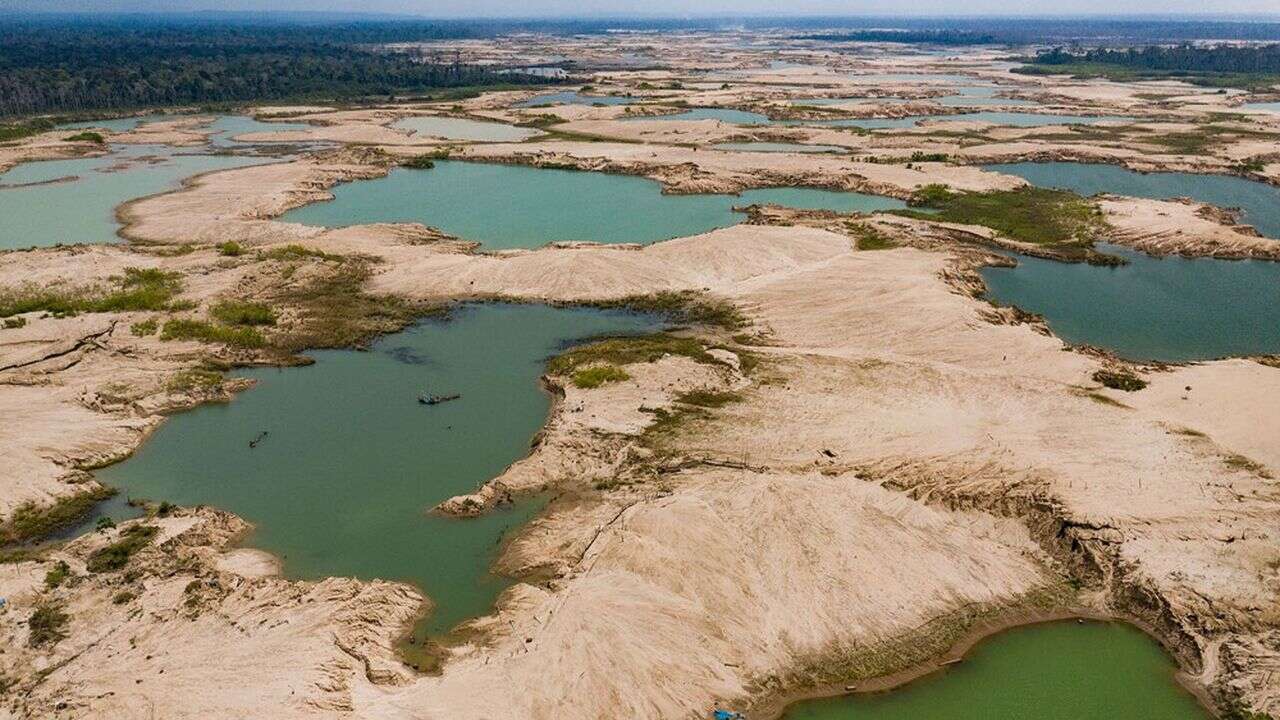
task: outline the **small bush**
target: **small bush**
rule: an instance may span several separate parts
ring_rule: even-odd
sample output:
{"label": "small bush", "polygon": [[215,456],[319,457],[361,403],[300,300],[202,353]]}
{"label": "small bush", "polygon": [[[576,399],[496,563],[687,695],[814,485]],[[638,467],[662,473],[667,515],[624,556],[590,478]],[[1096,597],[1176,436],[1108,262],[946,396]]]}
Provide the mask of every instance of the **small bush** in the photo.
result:
{"label": "small bush", "polygon": [[343,262],[346,258],[342,255],[328,253],[318,250],[308,248],[299,244],[290,244],[262,252],[261,255],[264,259],[284,261],[311,259],[318,259],[326,261]]}
{"label": "small bush", "polygon": [[419,156],[404,159],[400,163],[401,167],[412,169],[422,169],[420,170],[433,169],[435,166],[435,161],[429,156]]}
{"label": "small bush", "polygon": [[1097,382],[1108,388],[1129,392],[1134,392],[1144,389],[1149,383],[1130,372],[1122,370],[1109,370],[1103,369],[1095,372],[1091,377]]}
{"label": "small bush", "polygon": [[223,256],[234,257],[239,256],[244,254],[245,250],[238,242],[232,241],[227,241],[216,245],[218,253]]}
{"label": "small bush", "polygon": [[142,525],[134,525],[124,530],[119,540],[95,551],[91,554],[87,562],[86,567],[89,572],[98,573],[120,570],[125,566],[133,555],[147,545],[158,532],[158,528],[154,526]]}
{"label": "small bush", "polygon": [[95,132],[85,131],[66,138],[67,142],[89,142],[99,144],[103,144],[105,141],[102,135]]}
{"label": "small bush", "polygon": [[116,524],[109,516],[100,516],[95,523],[95,529],[100,532],[117,527]]}
{"label": "small bush", "polygon": [[24,327],[27,323],[26,317],[15,317],[13,318],[5,318],[3,322],[3,327],[6,329],[16,329]]}
{"label": "small bush", "polygon": [[596,388],[606,383],[624,381],[630,379],[630,375],[621,368],[615,365],[600,365],[576,371],[572,376],[572,381],[575,387],[586,389]]}
{"label": "small bush", "polygon": [[46,588],[51,589],[58,587],[65,581],[70,574],[70,566],[64,561],[58,561],[53,567],[47,571],[44,581]]}
{"label": "small bush", "polygon": [[90,312],[157,311],[171,309],[170,301],[181,289],[181,279],[178,273],[131,267],[126,268],[123,275],[110,278],[114,286],[109,289],[95,287],[72,289],[51,289],[30,285],[17,290],[0,293],[0,318],[31,312],[46,312],[58,317]]}
{"label": "small bush", "polygon": [[611,308],[623,308],[634,311],[656,313],[673,322],[721,327],[728,329],[738,329],[748,324],[747,320],[730,301],[707,296],[695,291],[664,291],[651,294],[627,296],[614,300],[593,303],[594,307]]}
{"label": "small bush", "polygon": [[28,643],[32,648],[37,648],[54,645],[67,636],[65,629],[69,619],[68,615],[63,611],[61,606],[53,604],[42,604],[37,606],[28,620],[29,634]]}
{"label": "small bush", "polygon": [[601,363],[621,366],[633,363],[654,362],[667,355],[684,356],[705,364],[713,364],[717,362],[696,339],[679,337],[661,333],[643,336],[605,339],[572,349],[550,360],[547,368],[551,374],[562,375],[570,373],[581,366]]}
{"label": "small bush", "polygon": [[127,590],[122,590],[114,595],[112,599],[113,604],[120,605],[129,603],[137,597],[135,592]]}
{"label": "small bush", "polygon": [[267,326],[276,324],[276,315],[274,311],[263,303],[228,300],[217,302],[210,310],[210,314],[215,318],[226,324],[232,325],[255,326]]}
{"label": "small bush", "polygon": [[217,325],[204,321],[191,319],[174,319],[166,322],[162,329],[160,337],[161,341],[192,340],[208,343],[219,343],[234,347],[249,348],[260,348],[266,345],[266,340],[255,327],[229,327]]}
{"label": "small bush", "polygon": [[222,373],[203,369],[188,369],[176,373],[165,386],[168,391],[174,393],[182,393],[194,390],[207,390],[217,387],[222,383],[223,377]]}
{"label": "small bush", "polygon": [[731,403],[740,402],[743,398],[742,393],[731,391],[716,391],[701,389],[684,392],[678,395],[675,399],[679,403],[706,408],[719,408]]}
{"label": "small bush", "polygon": [[149,336],[155,334],[158,329],[158,323],[156,319],[152,318],[147,320],[131,324],[130,329],[131,334],[137,337]]}

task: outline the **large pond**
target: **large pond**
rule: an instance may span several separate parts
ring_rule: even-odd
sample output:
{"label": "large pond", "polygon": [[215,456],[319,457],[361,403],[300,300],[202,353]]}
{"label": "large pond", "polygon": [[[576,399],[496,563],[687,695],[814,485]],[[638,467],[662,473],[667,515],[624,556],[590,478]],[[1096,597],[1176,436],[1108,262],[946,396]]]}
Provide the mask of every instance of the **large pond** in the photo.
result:
{"label": "large pond", "polygon": [[401,119],[391,126],[395,128],[411,130],[415,136],[431,137],[454,140],[494,142],[521,141],[543,134],[535,129],[518,127],[497,122],[487,122],[468,119],[437,116],[421,116]]}
{"label": "large pond", "polygon": [[304,206],[285,215],[282,220],[318,226],[336,227],[383,222],[418,222],[462,238],[480,242],[488,249],[533,248],[555,241],[590,241],[606,243],[647,243],[692,235],[739,223],[743,217],[731,208],[756,203],[777,203],[801,208],[864,211],[904,207],[902,202],[891,198],[804,188],[781,188],[746,191],[740,195],[665,195],[653,180],[633,176],[441,160],[430,170],[395,169],[384,178],[349,183],[333,188],[335,200]]}
{"label": "large pond", "polygon": [[1158,644],[1134,628],[1122,624],[1064,622],[1016,628],[982,642],[959,665],[887,693],[813,700],[797,704],[788,710],[783,720],[1055,720],[1079,720],[1109,718],[1129,720],[1210,720],[1211,715],[1186,691],[1175,682],[1175,666]]}
{"label": "large pond", "polygon": [[587,105],[623,105],[637,102],[632,98],[583,94],[576,91],[566,91],[538,95],[516,104],[515,107],[531,107],[572,104]]}
{"label": "large pond", "polygon": [[1102,245],[1099,249],[1128,259],[1125,266],[1106,267],[1019,256],[1017,268],[986,267],[981,271],[993,300],[1044,315],[1054,334],[1071,343],[1085,343],[1107,348],[1128,359],[1177,362],[1280,352],[1280,327],[1275,310],[1280,307],[1280,263],[1261,261],[1234,261],[1172,257],[1158,258],[1118,247]]}
{"label": "large pond", "polygon": [[987,165],[985,169],[1021,177],[1038,186],[1068,189],[1086,196],[1104,192],[1135,197],[1158,199],[1185,197],[1226,208],[1237,207],[1242,210],[1242,220],[1252,225],[1268,237],[1280,239],[1280,188],[1260,182],[1229,176],[1166,172],[1142,173],[1111,165],[1062,162],[1032,163],[1020,163]]}
{"label": "large pond", "polygon": [[847,148],[829,145],[776,142],[739,142],[737,143],[721,143],[710,146],[714,149],[732,151],[761,152],[787,152],[810,153],[831,153],[850,152]]}
{"label": "large pond", "polygon": [[[531,501],[469,521],[428,514],[430,507],[454,495],[472,491],[528,452],[530,440],[545,421],[551,399],[537,383],[546,359],[576,341],[603,334],[630,334],[657,329],[656,320],[631,314],[538,306],[482,305],[459,307],[449,321],[427,321],[376,342],[370,351],[314,351],[314,366],[238,371],[259,383],[227,404],[206,406],[170,418],[131,459],[98,472],[98,479],[132,496],[190,505],[206,504],[233,511],[257,526],[247,544],[278,554],[288,577],[312,579],[335,575],[403,580],[417,584],[438,604],[424,629],[440,633],[465,618],[484,613],[508,582],[488,572],[503,533],[528,519],[540,505]],[[429,407],[416,400],[422,394],[461,394],[457,400]],[[265,432],[255,448],[248,444]]]}
{"label": "large pond", "polygon": [[898,118],[864,118],[822,121],[791,121],[786,124],[821,125],[839,127],[858,127],[866,129],[903,128],[919,126],[925,120],[978,122],[1015,127],[1035,127],[1078,124],[1085,125],[1107,122],[1119,122],[1132,120],[1128,117],[1107,115],[1097,116],[1069,115],[1057,115],[1023,112],[979,111],[981,112],[947,115],[923,115]]}
{"label": "large pond", "polygon": [[177,188],[182,179],[201,173],[265,162],[270,158],[240,156],[197,154],[193,151],[163,146],[115,145],[110,154],[100,157],[23,163],[0,175],[0,250],[77,243],[100,243],[116,241],[115,207],[126,201]]}
{"label": "large pond", "polygon": [[[649,120],[680,121],[713,119],[728,123],[742,125],[757,125],[855,127],[868,129],[906,128],[919,126],[925,120],[978,122],[1015,127],[1037,127],[1057,125],[1086,125],[1107,122],[1119,122],[1132,120],[1128,117],[1107,115],[1095,116],[1073,115],[1055,115],[1025,112],[983,111],[949,115],[917,115],[898,118],[850,118],[834,120],[787,120],[773,121],[763,114],[726,108],[696,108],[676,114],[656,116],[629,116],[626,120]],[[1016,100],[991,104],[1016,105]],[[957,101],[965,98],[952,98],[955,104],[967,104]]]}

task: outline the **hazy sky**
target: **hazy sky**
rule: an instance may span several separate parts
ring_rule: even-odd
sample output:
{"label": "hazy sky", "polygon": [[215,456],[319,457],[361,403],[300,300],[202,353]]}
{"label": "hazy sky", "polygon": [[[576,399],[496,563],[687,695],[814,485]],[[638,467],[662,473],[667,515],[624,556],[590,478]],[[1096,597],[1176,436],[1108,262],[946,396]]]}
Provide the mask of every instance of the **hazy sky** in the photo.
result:
{"label": "hazy sky", "polygon": [[483,0],[0,0],[0,11],[87,11],[296,10],[403,13],[436,17],[634,15],[801,14],[857,15],[984,14],[1024,15],[1186,13],[1280,13],[1280,0],[896,0],[709,0]]}

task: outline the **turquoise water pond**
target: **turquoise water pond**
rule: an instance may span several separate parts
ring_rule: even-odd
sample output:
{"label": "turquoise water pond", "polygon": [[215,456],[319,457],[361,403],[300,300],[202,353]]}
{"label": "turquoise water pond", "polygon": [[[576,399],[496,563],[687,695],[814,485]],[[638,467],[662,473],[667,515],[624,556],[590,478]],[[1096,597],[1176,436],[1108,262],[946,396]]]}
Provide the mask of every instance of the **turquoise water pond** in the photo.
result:
{"label": "turquoise water pond", "polygon": [[705,232],[738,223],[743,218],[731,208],[756,203],[776,203],[800,208],[863,211],[904,207],[902,202],[891,198],[804,188],[780,188],[745,191],[740,195],[665,195],[655,181],[633,176],[441,160],[430,170],[395,169],[385,178],[347,183],[333,188],[335,200],[308,205],[289,212],[282,220],[318,226],[338,227],[379,222],[415,222],[432,226],[464,239],[478,241],[487,249],[534,248],[555,241],[588,241],[608,243],[648,243]]}
{"label": "turquoise water pond", "polygon": [[117,145],[104,157],[45,161],[21,164],[0,175],[0,249],[9,249],[79,243],[116,242],[115,208],[124,202],[179,187],[181,180],[200,173],[267,162],[269,158],[222,155],[203,155],[167,146]]}

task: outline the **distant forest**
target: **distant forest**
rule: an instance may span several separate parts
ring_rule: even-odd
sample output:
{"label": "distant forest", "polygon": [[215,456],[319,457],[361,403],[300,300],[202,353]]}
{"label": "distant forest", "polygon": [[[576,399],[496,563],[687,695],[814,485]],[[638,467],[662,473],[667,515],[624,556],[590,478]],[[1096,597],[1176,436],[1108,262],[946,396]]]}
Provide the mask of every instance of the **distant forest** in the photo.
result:
{"label": "distant forest", "polygon": [[995,35],[987,33],[978,33],[962,30],[940,30],[865,30],[799,35],[795,39],[836,42],[856,41],[861,42],[893,42],[911,44],[980,45],[1004,42]]}
{"label": "distant forest", "polygon": [[305,24],[148,23],[113,21],[0,23],[0,116],[23,116],[48,113],[63,114],[167,106],[306,99],[338,100],[418,93],[441,88],[539,83],[549,80],[378,48],[379,43],[480,36],[482,29],[420,22]]}
{"label": "distant forest", "polygon": [[1280,83],[1280,44],[1242,46],[1228,45],[1211,46],[1182,44],[1175,46],[1154,46],[1126,49],[1103,48],[1080,51],[1057,48],[1039,54],[1026,66],[1014,71],[1030,74],[1067,73],[1083,76],[1100,76],[1118,79],[1147,77],[1160,78],[1181,78],[1204,85],[1254,87]]}

